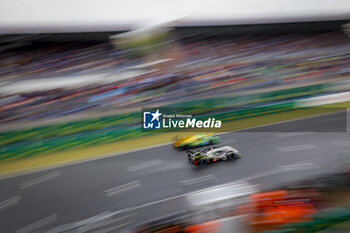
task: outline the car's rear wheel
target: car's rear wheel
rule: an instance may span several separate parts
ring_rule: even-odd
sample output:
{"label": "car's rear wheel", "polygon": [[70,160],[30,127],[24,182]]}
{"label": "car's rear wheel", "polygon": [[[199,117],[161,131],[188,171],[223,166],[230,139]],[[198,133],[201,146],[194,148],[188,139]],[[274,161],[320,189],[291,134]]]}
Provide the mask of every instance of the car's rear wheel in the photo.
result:
{"label": "car's rear wheel", "polygon": [[209,164],[209,160],[206,158],[204,158],[200,160],[199,164],[202,166],[207,166]]}

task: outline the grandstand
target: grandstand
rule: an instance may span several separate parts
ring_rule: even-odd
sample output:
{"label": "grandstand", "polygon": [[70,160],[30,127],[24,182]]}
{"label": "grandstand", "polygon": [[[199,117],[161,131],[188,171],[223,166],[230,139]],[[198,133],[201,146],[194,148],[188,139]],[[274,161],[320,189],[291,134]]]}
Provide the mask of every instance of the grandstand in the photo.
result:
{"label": "grandstand", "polygon": [[118,46],[111,38],[125,38],[123,31],[115,32],[17,35],[5,35],[0,37],[1,44],[0,87],[0,121],[2,125],[41,121],[59,119],[71,119],[75,114],[85,118],[114,114],[129,108],[158,104],[172,103],[183,100],[198,99],[206,97],[261,91],[267,88],[280,88],[293,85],[299,86],[347,79],[350,71],[347,66],[349,62],[349,40],[342,26],[349,20],[336,20],[334,21],[299,22],[214,26],[201,26],[175,25],[168,38],[173,44],[176,40],[176,48],[159,53],[156,57],[145,56],[131,57],[127,55],[128,49]]}

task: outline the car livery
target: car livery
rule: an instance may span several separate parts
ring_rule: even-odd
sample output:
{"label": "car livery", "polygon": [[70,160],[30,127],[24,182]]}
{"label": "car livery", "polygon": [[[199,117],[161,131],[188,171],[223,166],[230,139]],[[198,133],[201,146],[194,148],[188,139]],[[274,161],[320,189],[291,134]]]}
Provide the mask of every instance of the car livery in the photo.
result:
{"label": "car livery", "polygon": [[197,147],[209,145],[216,144],[220,142],[220,137],[211,133],[202,133],[191,136],[189,136],[181,137],[176,139],[173,144],[175,148],[182,150],[184,150]]}
{"label": "car livery", "polygon": [[214,147],[196,151],[187,151],[188,158],[189,162],[195,165],[200,166],[205,166],[211,163],[212,163],[224,160],[233,160],[242,158],[240,152],[236,149],[229,146],[225,146],[223,147]]}

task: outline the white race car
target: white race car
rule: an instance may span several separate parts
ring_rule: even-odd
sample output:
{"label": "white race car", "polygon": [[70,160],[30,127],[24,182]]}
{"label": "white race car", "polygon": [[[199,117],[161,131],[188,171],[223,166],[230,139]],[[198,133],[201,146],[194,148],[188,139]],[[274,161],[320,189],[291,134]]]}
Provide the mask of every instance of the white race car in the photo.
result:
{"label": "white race car", "polygon": [[232,147],[226,146],[222,147],[213,147],[202,150],[194,151],[187,151],[188,157],[189,162],[195,165],[201,166],[205,166],[211,163],[217,162],[221,160],[233,160],[242,158],[240,152],[236,149]]}

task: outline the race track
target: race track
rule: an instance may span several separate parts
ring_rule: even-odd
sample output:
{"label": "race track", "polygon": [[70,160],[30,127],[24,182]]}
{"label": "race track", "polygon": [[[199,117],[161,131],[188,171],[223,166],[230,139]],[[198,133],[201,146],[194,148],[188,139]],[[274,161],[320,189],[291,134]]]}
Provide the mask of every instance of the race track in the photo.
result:
{"label": "race track", "polygon": [[[306,165],[311,167],[303,170],[308,173],[314,169],[313,165],[321,171],[331,169],[335,160],[350,155],[350,134],[342,131],[343,124],[339,120],[343,113],[338,113],[329,115],[309,118],[250,129],[245,131],[220,134],[222,141],[219,145],[230,145],[240,150],[243,156],[240,160],[215,163],[204,168],[196,167],[188,163],[185,152],[177,151],[169,145],[165,145],[76,164],[46,170],[14,177],[0,179],[0,232],[11,233],[43,232],[56,226],[81,220],[106,212],[111,213],[129,208],[174,198],[193,191],[212,186],[243,179],[256,184],[260,182],[259,178],[273,175],[276,168],[287,170],[295,165],[301,166]],[[310,125],[314,128],[332,127],[340,132],[302,132],[302,129],[308,129]],[[277,176],[264,180],[264,185],[293,177]],[[130,224],[137,220],[130,217]],[[157,217],[157,213],[152,213],[152,218]],[[294,127],[299,132],[292,132]],[[288,131],[283,133],[283,127]],[[180,203],[177,208],[182,208]]]}

